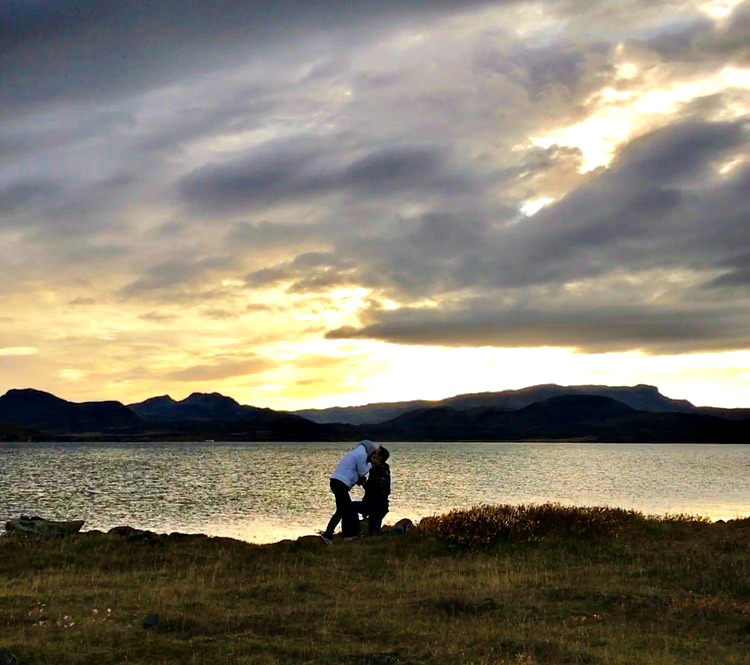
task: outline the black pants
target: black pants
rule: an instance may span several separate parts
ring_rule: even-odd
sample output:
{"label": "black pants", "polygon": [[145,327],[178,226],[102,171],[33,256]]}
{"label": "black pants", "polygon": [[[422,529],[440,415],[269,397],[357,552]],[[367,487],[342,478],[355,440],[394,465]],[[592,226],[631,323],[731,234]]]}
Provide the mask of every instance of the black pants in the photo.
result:
{"label": "black pants", "polygon": [[336,503],[336,510],[329,522],[324,534],[327,538],[332,538],[335,530],[339,522],[342,521],[342,533],[343,537],[350,537],[359,535],[360,530],[358,515],[353,508],[348,486],[344,483],[336,479],[330,479],[330,488],[335,497]]}
{"label": "black pants", "polygon": [[377,535],[380,531],[383,519],[389,511],[388,501],[376,503],[365,499],[361,501],[352,502],[352,506],[356,513],[361,514],[368,518],[368,525],[369,535]]}

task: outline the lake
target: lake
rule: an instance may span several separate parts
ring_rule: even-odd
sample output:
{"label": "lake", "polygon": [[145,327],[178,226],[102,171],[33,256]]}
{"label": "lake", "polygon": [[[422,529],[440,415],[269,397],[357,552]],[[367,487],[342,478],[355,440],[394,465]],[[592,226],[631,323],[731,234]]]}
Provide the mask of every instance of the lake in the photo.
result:
{"label": "lake", "polygon": [[[26,513],[52,519],[86,519],[84,530],[126,525],[161,532],[207,533],[261,543],[317,532],[324,527],[334,507],[327,480],[338,459],[353,443],[158,443],[0,443],[0,521]],[[393,481],[391,508],[386,523],[405,517],[414,519],[480,503],[538,503],[554,501],[570,505],[604,505],[640,510],[648,514],[689,513],[722,520],[750,516],[750,445],[523,443],[388,443]]]}

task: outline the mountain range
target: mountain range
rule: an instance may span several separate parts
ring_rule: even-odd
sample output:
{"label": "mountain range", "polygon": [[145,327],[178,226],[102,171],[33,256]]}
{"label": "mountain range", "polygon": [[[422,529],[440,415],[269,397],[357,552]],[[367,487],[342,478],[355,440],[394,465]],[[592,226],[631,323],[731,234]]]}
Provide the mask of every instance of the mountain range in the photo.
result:
{"label": "mountain range", "polygon": [[313,441],[356,440],[364,437],[385,441],[449,441],[456,440],[497,441],[554,440],[630,442],[750,442],[750,409],[726,409],[696,406],[685,400],[675,400],[662,395],[656,387],[562,386],[551,384],[491,393],[464,394],[437,401],[415,401],[371,404],[363,406],[284,412],[244,405],[218,393],[194,393],[180,402],[166,395],[127,405],[114,401],[74,403],[35,389],[12,389],[0,398],[0,440],[75,440],[128,441],[165,440]]}
{"label": "mountain range", "polygon": [[640,411],[702,414],[737,420],[750,418],[750,409],[730,409],[715,407],[697,407],[686,400],[671,399],[661,394],[657,387],[641,384],[633,387],[596,385],[562,386],[555,384],[545,384],[513,390],[464,394],[437,401],[422,400],[388,403],[376,403],[360,406],[302,410],[294,412],[318,423],[340,422],[359,425],[389,420],[409,411],[435,407],[448,407],[459,410],[485,406],[517,410],[546,399],[567,395],[592,395],[612,398]]}

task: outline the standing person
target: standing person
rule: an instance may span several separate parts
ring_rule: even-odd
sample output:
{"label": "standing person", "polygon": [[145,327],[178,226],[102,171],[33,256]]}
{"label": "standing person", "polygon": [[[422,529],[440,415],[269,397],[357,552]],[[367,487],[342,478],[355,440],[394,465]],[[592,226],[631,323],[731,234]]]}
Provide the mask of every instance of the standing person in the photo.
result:
{"label": "standing person", "polygon": [[334,470],[330,480],[330,490],[334,495],[336,503],[336,510],[331,518],[325,531],[319,535],[329,545],[332,541],[337,524],[342,521],[342,534],[345,539],[356,539],[360,534],[358,515],[353,509],[349,492],[355,484],[362,484],[371,467],[370,458],[377,448],[376,444],[368,440],[363,440],[358,443],[356,447],[346,453]]}
{"label": "standing person", "polygon": [[387,462],[389,458],[389,451],[381,446],[373,452],[371,459],[372,465],[364,486],[365,494],[362,501],[352,503],[354,510],[368,518],[368,531],[370,536],[379,534],[383,519],[389,510],[389,497],[391,489],[391,481],[390,468]]}

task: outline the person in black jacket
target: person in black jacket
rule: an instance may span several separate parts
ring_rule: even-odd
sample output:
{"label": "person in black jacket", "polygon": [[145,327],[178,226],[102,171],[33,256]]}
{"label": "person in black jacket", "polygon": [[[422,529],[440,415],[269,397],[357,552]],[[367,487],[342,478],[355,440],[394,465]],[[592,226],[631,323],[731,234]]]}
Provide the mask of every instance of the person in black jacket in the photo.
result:
{"label": "person in black jacket", "polygon": [[389,510],[389,497],[391,490],[391,479],[390,468],[387,462],[389,458],[389,450],[381,446],[372,453],[371,460],[372,466],[364,484],[365,493],[362,500],[351,503],[354,510],[368,518],[368,527],[369,535],[376,535],[380,532],[382,521]]}

